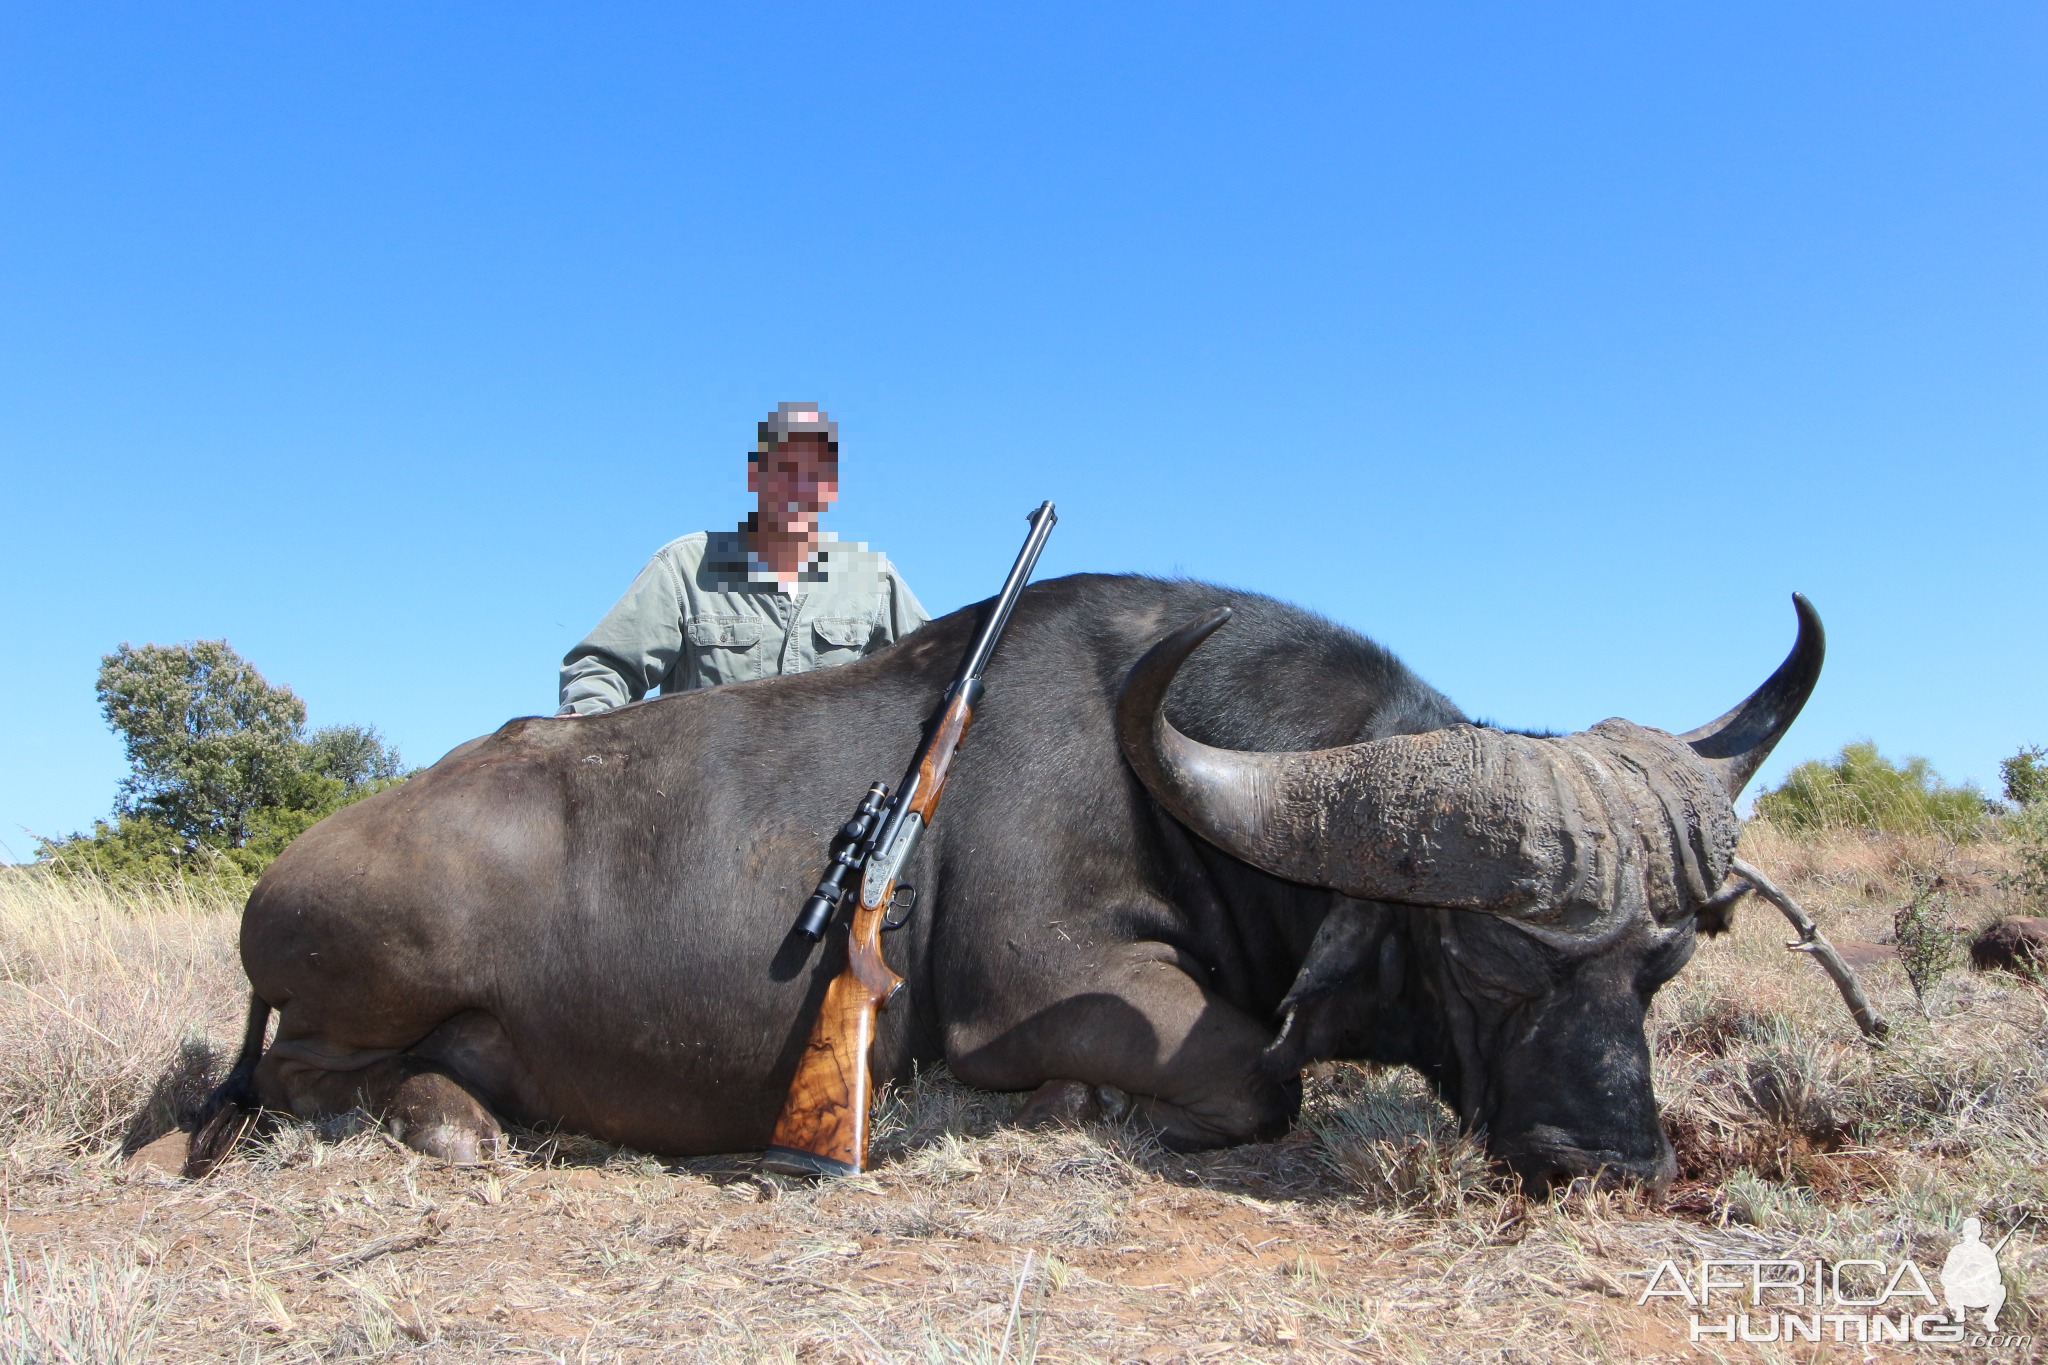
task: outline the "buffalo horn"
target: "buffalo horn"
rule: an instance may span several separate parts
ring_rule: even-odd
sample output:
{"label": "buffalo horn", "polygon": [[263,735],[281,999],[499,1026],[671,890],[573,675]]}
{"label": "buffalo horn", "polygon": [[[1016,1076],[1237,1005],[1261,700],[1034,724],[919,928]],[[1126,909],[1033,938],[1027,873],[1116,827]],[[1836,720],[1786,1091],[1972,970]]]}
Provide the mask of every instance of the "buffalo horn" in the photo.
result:
{"label": "buffalo horn", "polygon": [[1717,719],[1677,738],[1689,745],[1719,777],[1731,803],[1737,797],[1797,717],[1818,681],[1825,653],[1825,632],[1816,610],[1803,594],[1793,593],[1799,633],[1791,651],[1776,671],[1745,701]]}
{"label": "buffalo horn", "polygon": [[1468,725],[1308,752],[1241,751],[1211,747],[1188,737],[1167,721],[1162,704],[1187,656],[1233,614],[1226,607],[1167,635],[1133,666],[1118,701],[1117,724],[1122,749],[1140,781],[1169,812],[1213,845],[1272,874],[1359,898],[1490,912],[1583,938],[1645,910],[1662,922],[1703,902],[1725,874],[1734,843],[1734,819],[1709,763],[1668,734],[1612,719],[1577,735],[1542,739]]}
{"label": "buffalo horn", "polygon": [[1117,719],[1121,746],[1142,783],[1174,814],[1215,843],[1234,852],[1258,842],[1276,799],[1285,791],[1294,754],[1218,749],[1190,740],[1164,718],[1164,697],[1180,667],[1195,648],[1235,615],[1231,608],[1224,607],[1165,636],[1133,667],[1120,694]]}

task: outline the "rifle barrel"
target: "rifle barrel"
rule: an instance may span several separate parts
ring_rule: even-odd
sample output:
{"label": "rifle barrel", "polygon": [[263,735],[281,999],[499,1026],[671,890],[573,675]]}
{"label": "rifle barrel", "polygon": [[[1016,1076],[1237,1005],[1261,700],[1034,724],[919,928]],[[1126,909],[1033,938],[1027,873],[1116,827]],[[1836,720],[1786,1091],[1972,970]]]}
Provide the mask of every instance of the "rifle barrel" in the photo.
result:
{"label": "rifle barrel", "polygon": [[[965,693],[970,710],[978,701],[981,690],[980,678],[1057,519],[1053,504],[1049,499],[1027,516],[1031,531],[945,695],[949,702]],[[913,756],[910,771],[889,803],[882,827],[874,842],[874,849],[885,856],[894,847],[900,830],[918,798],[921,785],[921,770],[937,737],[935,730]]]}
{"label": "rifle barrel", "polygon": [[954,683],[955,688],[980,677],[1016,603],[1057,520],[1053,504],[1049,499],[1026,518],[1033,527],[967,656],[963,661]]}

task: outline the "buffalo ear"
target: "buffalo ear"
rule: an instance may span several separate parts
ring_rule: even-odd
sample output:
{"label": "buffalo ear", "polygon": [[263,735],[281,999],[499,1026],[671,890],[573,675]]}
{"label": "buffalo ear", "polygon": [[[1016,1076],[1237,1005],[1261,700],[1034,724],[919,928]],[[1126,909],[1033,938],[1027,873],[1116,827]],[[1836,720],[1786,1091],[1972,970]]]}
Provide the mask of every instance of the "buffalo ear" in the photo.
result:
{"label": "buffalo ear", "polygon": [[1292,1075],[1305,1066],[1332,1056],[1346,1037],[1360,1031],[1375,1007],[1376,999],[1399,993],[1404,959],[1398,939],[1389,932],[1393,915],[1383,906],[1334,894],[1332,909],[1323,921],[1290,990],[1280,1006],[1281,1027],[1264,1054],[1264,1067],[1274,1075]]}

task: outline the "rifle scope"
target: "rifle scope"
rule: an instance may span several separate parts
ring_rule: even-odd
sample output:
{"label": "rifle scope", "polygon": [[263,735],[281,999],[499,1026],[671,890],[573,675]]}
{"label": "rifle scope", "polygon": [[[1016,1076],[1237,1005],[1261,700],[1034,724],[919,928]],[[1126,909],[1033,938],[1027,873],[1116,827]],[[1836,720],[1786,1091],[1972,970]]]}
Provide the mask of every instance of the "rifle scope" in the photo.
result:
{"label": "rifle scope", "polygon": [[800,911],[794,930],[809,941],[816,942],[823,938],[832,916],[846,892],[845,879],[861,867],[867,857],[869,838],[884,808],[889,792],[888,784],[876,781],[863,797],[853,816],[841,827],[829,868]]}

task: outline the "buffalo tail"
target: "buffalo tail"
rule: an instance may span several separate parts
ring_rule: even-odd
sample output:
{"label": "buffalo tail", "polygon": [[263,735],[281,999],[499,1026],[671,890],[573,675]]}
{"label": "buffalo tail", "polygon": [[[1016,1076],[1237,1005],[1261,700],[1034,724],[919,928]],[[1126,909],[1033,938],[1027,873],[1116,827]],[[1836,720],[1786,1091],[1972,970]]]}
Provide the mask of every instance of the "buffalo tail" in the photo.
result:
{"label": "buffalo tail", "polygon": [[208,1098],[198,1114],[183,1173],[188,1180],[206,1177],[261,1120],[263,1112],[253,1084],[254,1073],[262,1053],[271,1012],[269,1004],[252,992],[242,1049],[231,1071]]}

